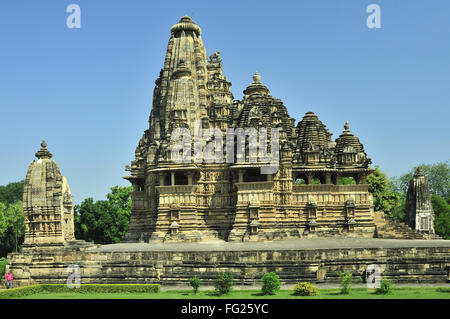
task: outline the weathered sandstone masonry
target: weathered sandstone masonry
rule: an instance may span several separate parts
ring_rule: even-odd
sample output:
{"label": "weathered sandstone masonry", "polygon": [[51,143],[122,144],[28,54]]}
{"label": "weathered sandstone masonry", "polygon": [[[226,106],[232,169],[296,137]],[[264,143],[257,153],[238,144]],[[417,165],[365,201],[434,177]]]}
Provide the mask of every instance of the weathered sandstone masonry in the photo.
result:
{"label": "weathered sandstone masonry", "polygon": [[433,241],[436,247],[410,247],[394,247],[382,248],[384,240],[376,240],[370,244],[371,248],[318,248],[294,249],[290,245],[286,250],[277,247],[251,248],[208,250],[199,246],[197,250],[171,248],[146,251],[144,247],[136,247],[129,251],[121,251],[116,245],[87,248],[46,250],[28,250],[20,254],[10,254],[8,259],[9,269],[13,271],[17,285],[27,285],[41,283],[66,283],[68,275],[67,267],[72,264],[80,265],[82,283],[160,283],[164,285],[188,284],[189,278],[195,275],[202,279],[204,284],[212,284],[217,271],[230,269],[234,274],[236,284],[260,285],[260,279],[265,272],[274,271],[279,275],[283,283],[295,283],[299,281],[325,282],[337,282],[337,271],[348,270],[356,276],[363,275],[369,264],[378,264],[381,268],[383,278],[388,278],[396,282],[412,282],[416,283],[447,282],[449,278],[450,256],[450,244],[444,241]]}

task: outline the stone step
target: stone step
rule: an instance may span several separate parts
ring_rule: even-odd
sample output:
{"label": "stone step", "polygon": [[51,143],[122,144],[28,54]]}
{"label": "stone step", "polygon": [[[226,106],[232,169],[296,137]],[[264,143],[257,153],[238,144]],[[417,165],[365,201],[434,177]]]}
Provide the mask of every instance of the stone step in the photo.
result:
{"label": "stone step", "polygon": [[408,239],[425,239],[425,236],[415,230],[411,229],[410,227],[405,224],[398,222],[394,221],[388,216],[382,212],[375,212],[374,216],[374,220],[376,227],[376,236],[379,238],[394,238],[399,239],[397,238]]}

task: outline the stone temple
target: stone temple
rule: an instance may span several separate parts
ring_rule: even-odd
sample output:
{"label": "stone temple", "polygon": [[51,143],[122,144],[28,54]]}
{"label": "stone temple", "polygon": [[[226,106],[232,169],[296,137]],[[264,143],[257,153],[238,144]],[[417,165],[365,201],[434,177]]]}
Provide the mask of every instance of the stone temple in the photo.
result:
{"label": "stone temple", "polygon": [[[128,168],[130,175],[125,177],[134,186],[132,214],[126,241],[131,242],[164,241],[201,241],[211,239],[220,239],[228,241],[256,241],[295,237],[336,236],[373,237],[375,232],[373,203],[365,177],[374,171],[369,166],[370,162],[358,137],[351,133],[349,124],[345,123],[343,133],[333,141],[331,133],[313,112],[307,112],[297,126],[280,99],[273,97],[256,72],[253,81],[244,91],[242,100],[234,100],[230,88],[231,84],[223,73],[221,56],[217,51],[208,58],[201,36],[201,28],[186,15],[172,27],[163,68],[155,84],[149,127],[144,133],[135,152],[135,159]],[[193,148],[191,161],[179,163],[173,160],[171,150],[174,146],[173,133],[176,128],[186,129],[194,137],[197,120],[203,129],[216,129],[225,136],[228,129],[266,128],[270,139],[272,129],[279,129],[279,168],[271,174],[261,174],[261,168],[271,164],[250,158],[248,138],[245,144],[245,157],[234,156],[232,163],[223,159],[222,163],[195,162]],[[344,176],[353,178],[354,184],[341,186],[340,181]],[[223,147],[231,142],[226,138]]]}
{"label": "stone temple", "polygon": [[[257,74],[245,90],[242,101],[234,101],[229,89],[231,84],[222,73],[221,59],[217,52],[207,60],[200,29],[189,17],[184,17],[172,29],[164,67],[156,83],[149,128],[141,139],[127,177],[134,187],[132,215],[125,243],[101,245],[74,239],[74,212],[70,188],[44,142],[29,167],[24,186],[23,205],[26,228],[23,251],[8,254],[7,269],[13,273],[15,286],[49,283],[66,284],[76,265],[83,283],[158,283],[166,285],[188,284],[190,278],[197,276],[207,285],[213,283],[218,271],[231,270],[238,285],[259,285],[264,272],[275,271],[285,285],[301,281],[318,282],[338,282],[337,271],[348,270],[356,277],[365,277],[369,265],[378,264],[383,277],[398,282],[448,282],[450,278],[450,241],[438,240],[431,227],[433,216],[429,200],[428,184],[418,172],[408,191],[408,212],[410,227],[388,219],[383,212],[375,212],[365,179],[372,171],[362,145],[345,124],[343,133],[333,142],[331,134],[312,112],[307,112],[296,128],[281,101],[271,96]],[[246,153],[221,163],[189,161],[178,163],[171,158],[174,128],[183,128],[195,136],[196,120],[200,120],[203,129],[214,128],[223,133],[226,129],[257,128],[279,129],[279,153],[272,148],[276,135],[269,134],[271,150],[279,161],[275,171],[272,161],[253,161],[252,142],[243,143]],[[340,185],[341,177],[353,177],[355,184]],[[377,237],[363,239],[350,237]],[[327,239],[316,236],[333,236]]]}
{"label": "stone temple", "polygon": [[420,167],[416,171],[413,178],[411,180],[408,188],[406,204],[406,222],[411,228],[416,230],[419,232],[430,235],[434,235],[434,213],[431,200],[428,181],[422,173]]}
{"label": "stone temple", "polygon": [[73,206],[72,195],[66,178],[61,173],[57,163],[51,159],[53,155],[48,151],[46,142],[42,140],[41,149],[34,155],[39,159],[30,164],[25,181],[23,199],[23,206],[25,221],[25,238],[24,247],[45,246],[63,246],[65,242],[75,240],[74,233]]}

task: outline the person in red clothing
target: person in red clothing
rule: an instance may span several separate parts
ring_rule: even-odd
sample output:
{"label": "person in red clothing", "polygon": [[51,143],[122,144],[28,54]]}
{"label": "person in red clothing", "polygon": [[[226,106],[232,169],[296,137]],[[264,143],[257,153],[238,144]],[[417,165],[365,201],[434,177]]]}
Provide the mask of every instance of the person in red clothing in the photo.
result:
{"label": "person in red clothing", "polygon": [[12,288],[12,285],[13,275],[10,271],[5,275],[6,283],[6,288],[8,289]]}

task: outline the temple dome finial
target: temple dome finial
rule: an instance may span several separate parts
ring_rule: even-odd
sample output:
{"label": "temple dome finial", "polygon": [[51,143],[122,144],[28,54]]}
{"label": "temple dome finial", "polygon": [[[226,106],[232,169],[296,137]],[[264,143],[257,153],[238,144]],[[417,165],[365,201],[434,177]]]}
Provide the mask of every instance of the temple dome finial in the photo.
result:
{"label": "temple dome finial", "polygon": [[424,176],[422,170],[420,166],[418,167],[417,168],[415,172],[415,177],[419,177]]}
{"label": "temple dome finial", "polygon": [[258,73],[257,70],[253,76],[253,80],[255,83],[259,83],[261,79],[261,77]]}
{"label": "temple dome finial", "polygon": [[41,145],[41,149],[34,155],[39,159],[48,159],[52,158],[53,155],[47,150],[47,144],[45,140],[42,140]]}
{"label": "temple dome finial", "polygon": [[177,35],[184,31],[185,32],[192,32],[196,34],[196,36],[200,36],[201,34],[201,28],[193,22],[193,21],[190,16],[186,15],[184,15],[179,21],[178,23],[171,27],[171,33],[176,36]]}
{"label": "temple dome finial", "polygon": [[192,18],[188,15],[187,14],[185,15],[181,18],[179,22],[191,22],[192,24]]}
{"label": "temple dome finial", "polygon": [[349,131],[350,127],[348,122],[347,120],[344,126],[345,131]]}
{"label": "temple dome finial", "polygon": [[255,72],[255,73],[253,76],[253,83],[250,84],[243,93],[246,95],[250,95],[254,93],[265,94],[269,94],[269,91],[267,87],[261,83],[261,76],[257,73],[259,72]]}

